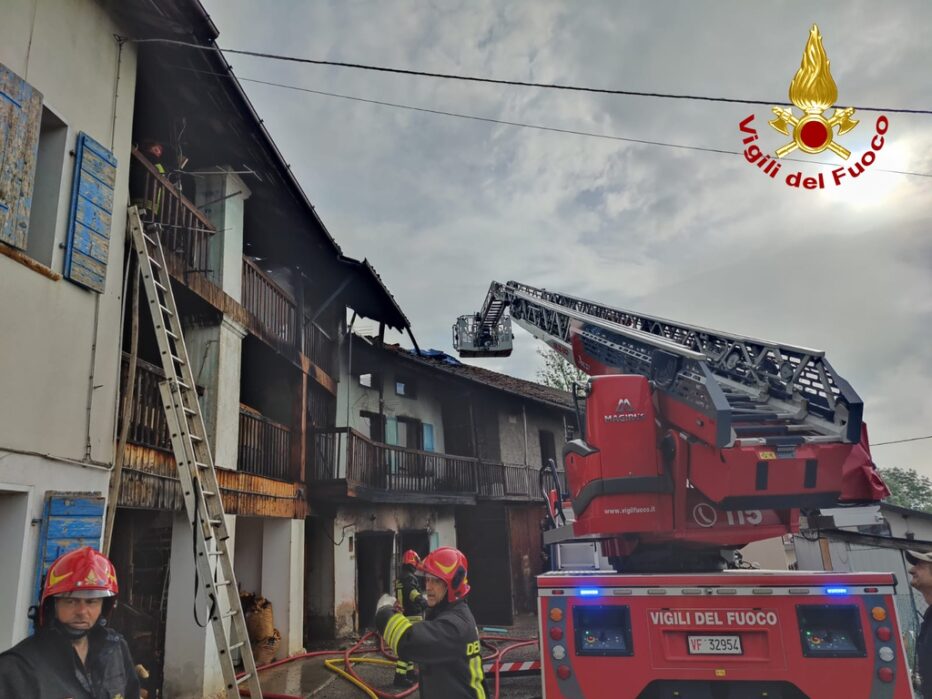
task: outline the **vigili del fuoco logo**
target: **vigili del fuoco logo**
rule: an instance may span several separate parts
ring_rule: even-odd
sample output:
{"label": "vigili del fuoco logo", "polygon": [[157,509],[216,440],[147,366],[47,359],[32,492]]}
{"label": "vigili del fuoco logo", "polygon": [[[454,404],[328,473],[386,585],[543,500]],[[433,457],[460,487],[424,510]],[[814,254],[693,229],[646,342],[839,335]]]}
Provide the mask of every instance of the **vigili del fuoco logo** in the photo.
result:
{"label": "vigili del fuoco logo", "polygon": [[831,116],[824,115],[838,99],[838,89],[830,71],[830,63],[822,43],[822,37],[817,26],[813,24],[803,55],[800,67],[789,85],[789,101],[803,113],[798,117],[792,108],[773,106],[772,111],[776,118],[768,122],[771,128],[791,139],[775,150],[773,155],[765,154],[755,142],[760,137],[753,125],[755,114],[751,114],[739,123],[740,132],[747,135],[743,138],[745,159],[774,180],[785,163],[778,160],[797,151],[814,155],[829,151],[846,163],[832,170],[829,177],[821,171],[810,174],[802,170],[787,173],[782,178],[787,186],[808,189],[824,189],[827,181],[836,186],[862,175],[875,160],[884,143],[889,124],[887,117],[882,115],[877,118],[869,149],[852,159],[852,154],[839,139],[856,128],[860,122],[854,118],[855,108],[835,108]]}

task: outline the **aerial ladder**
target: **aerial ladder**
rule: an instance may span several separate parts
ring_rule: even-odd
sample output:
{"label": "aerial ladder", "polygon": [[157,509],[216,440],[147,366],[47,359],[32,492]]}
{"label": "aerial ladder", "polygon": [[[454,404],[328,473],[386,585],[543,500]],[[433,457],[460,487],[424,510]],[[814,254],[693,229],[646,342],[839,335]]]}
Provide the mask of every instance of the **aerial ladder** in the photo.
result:
{"label": "aerial ladder", "polygon": [[[130,234],[152,318],[165,378],[159,385],[188,518],[193,530],[197,583],[195,594],[204,595],[210,602],[209,619],[214,635],[227,698],[236,699],[248,688],[250,697],[261,698],[262,694],[233,568],[227,527],[216,473],[177,307],[160,238],[160,224],[143,222],[138,209],[132,206],[129,211]],[[234,666],[233,653],[238,651],[245,672],[238,677]]]}
{"label": "aerial ladder", "polygon": [[[815,514],[822,508],[878,501],[888,493],[870,459],[861,397],[833,368],[823,351],[689,325],[511,281],[491,284],[480,312],[458,318],[457,325],[496,328],[509,318],[593,378],[574,392],[581,434],[563,450],[567,494],[555,477],[557,496],[550,496],[553,527],[544,534],[546,544],[593,539],[620,570],[698,570],[719,568],[733,550],[753,541],[798,531],[800,512]],[[511,335],[481,348],[454,335],[454,347],[467,357],[500,356],[511,353]],[[572,503],[572,517],[558,516],[565,503]]]}

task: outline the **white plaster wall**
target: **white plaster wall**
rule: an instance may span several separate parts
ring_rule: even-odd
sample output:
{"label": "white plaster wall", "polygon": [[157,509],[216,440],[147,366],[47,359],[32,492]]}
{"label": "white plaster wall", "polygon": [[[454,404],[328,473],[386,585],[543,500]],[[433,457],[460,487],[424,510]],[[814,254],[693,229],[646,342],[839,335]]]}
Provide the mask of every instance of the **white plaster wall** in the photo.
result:
{"label": "white plaster wall", "polygon": [[[565,431],[562,415],[557,409],[549,410],[542,406],[534,403],[526,403],[522,414],[521,404],[503,401],[498,417],[502,462],[512,464],[525,464],[525,438],[524,415],[527,421],[527,464],[539,469],[541,464],[540,431],[544,429],[553,433],[556,456],[559,463],[565,440]],[[515,418],[513,422],[508,418]]]}
{"label": "white plaster wall", "polygon": [[110,471],[96,466],[68,464],[37,456],[6,452],[0,449],[0,492],[26,494],[26,507],[22,508],[20,499],[0,501],[0,507],[4,510],[0,515],[0,550],[9,552],[11,558],[4,558],[4,581],[16,580],[14,587],[4,587],[9,613],[0,616],[0,652],[28,635],[27,610],[32,601],[32,591],[35,584],[35,567],[40,527],[32,522],[41,519],[47,490],[85,492],[107,495]]}
{"label": "white plaster wall", "polygon": [[195,203],[207,216],[218,232],[211,240],[209,257],[212,270],[210,276],[229,295],[236,301],[242,301],[242,284],[244,224],[244,212],[245,202],[251,195],[251,191],[239,176],[225,172],[201,178],[195,194]]}
{"label": "white plaster wall", "polygon": [[240,382],[242,355],[242,341],[245,335],[245,327],[225,316],[218,325],[204,326],[190,326],[185,328],[185,341],[196,383],[206,389],[199,399],[215,463],[226,468],[236,469],[238,465],[238,441],[240,398]]}
{"label": "white plaster wall", "polygon": [[[0,446],[83,460],[89,442],[91,460],[110,464],[113,458],[113,437],[119,363],[119,321],[132,117],[135,86],[136,50],[130,43],[120,49],[112,36],[123,31],[111,20],[102,4],[91,0],[5,0],[0,28],[0,61],[41,91],[45,104],[68,125],[68,150],[73,149],[78,132],[83,131],[115,152],[118,162],[106,289],[102,297],[64,280],[53,281],[5,257],[0,257],[0,298],[17,300],[0,306],[0,353],[8,370],[0,373]],[[71,157],[65,164],[51,269],[62,272],[63,251],[56,244],[64,241],[73,165]],[[0,463],[0,480],[9,480],[6,463]],[[88,439],[88,396],[92,398]]]}
{"label": "white plaster wall", "polygon": [[273,605],[275,627],[280,630],[282,642],[275,657],[282,658],[301,651],[303,642],[304,562],[304,524],[303,520],[283,519],[266,519],[263,524],[262,559],[262,593]]}
{"label": "white plaster wall", "polygon": [[[406,371],[402,368],[390,366],[382,370],[384,413],[386,417],[411,417],[434,426],[434,452],[444,452],[442,405],[439,394],[422,374]],[[362,432],[366,431],[360,415],[361,411],[379,413],[379,391],[375,388],[368,388],[360,385],[358,376],[349,376],[346,343],[341,344],[340,359],[340,381],[337,392],[336,422],[338,426],[348,425]],[[416,383],[416,398],[395,395],[395,380],[400,376],[406,376]],[[352,371],[358,372],[358,366]]]}
{"label": "white plaster wall", "polygon": [[236,541],[235,570],[239,587],[242,592],[261,593],[261,582],[263,554],[263,519],[250,517],[239,517]]}
{"label": "white plaster wall", "polygon": [[[192,537],[191,526],[184,512],[175,512],[173,522],[168,599],[166,614],[165,675],[163,687],[165,696],[174,699],[221,699],[226,696],[212,624],[202,627],[195,623],[192,613],[195,603],[194,595],[195,561],[192,555]],[[237,518],[233,515],[225,515],[230,538],[226,544],[233,559],[235,573]],[[199,621],[207,621],[210,607],[205,595],[199,589],[196,607]],[[217,612],[222,615],[230,611],[224,595],[220,595]],[[229,634],[229,619],[224,623]]]}
{"label": "white plaster wall", "polygon": [[332,535],[337,545],[334,549],[334,612],[337,637],[346,636],[356,631],[357,600],[355,538],[359,533],[369,531],[390,531],[398,532],[403,529],[427,529],[432,532],[431,539],[432,546],[456,546],[454,509],[450,507],[439,507],[404,505],[374,505],[368,507],[340,508],[334,518]]}

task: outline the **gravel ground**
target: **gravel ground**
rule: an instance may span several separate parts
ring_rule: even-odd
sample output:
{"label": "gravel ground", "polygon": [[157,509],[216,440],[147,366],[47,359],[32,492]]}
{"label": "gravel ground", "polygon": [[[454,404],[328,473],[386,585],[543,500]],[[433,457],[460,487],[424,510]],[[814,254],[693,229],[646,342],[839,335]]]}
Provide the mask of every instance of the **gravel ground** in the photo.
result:
{"label": "gravel ground", "polygon": [[[294,661],[259,673],[264,693],[282,694],[305,698],[314,697],[330,699],[358,699],[366,696],[360,689],[326,669],[324,665],[325,656]],[[499,699],[538,699],[541,695],[540,680],[538,676],[515,678],[502,678]],[[365,665],[357,665],[357,672],[367,683],[382,691],[393,693],[392,683],[394,670],[392,666]],[[535,616],[518,616],[513,626],[507,628],[507,638],[537,638],[537,621]],[[537,645],[517,649],[506,656],[505,661],[536,660],[538,655]],[[490,675],[487,679],[490,699],[494,699],[494,680]],[[329,649],[345,649],[352,643],[336,642]],[[420,699],[420,692],[414,692],[409,699]],[[493,638],[501,634],[486,633]]]}

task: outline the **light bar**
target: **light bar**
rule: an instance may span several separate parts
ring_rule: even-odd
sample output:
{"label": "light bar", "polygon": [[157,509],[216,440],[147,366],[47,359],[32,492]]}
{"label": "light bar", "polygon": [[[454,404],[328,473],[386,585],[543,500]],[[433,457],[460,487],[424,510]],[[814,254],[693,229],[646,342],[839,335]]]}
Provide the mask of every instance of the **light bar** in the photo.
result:
{"label": "light bar", "polygon": [[580,588],[578,591],[580,596],[597,596],[600,594],[600,590],[597,588]]}
{"label": "light bar", "polygon": [[848,588],[840,587],[830,587],[825,589],[825,593],[828,595],[844,595],[848,594]]}

